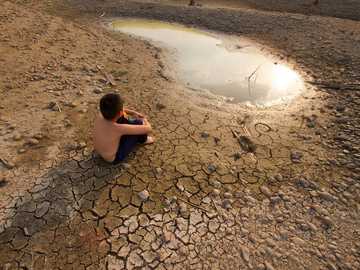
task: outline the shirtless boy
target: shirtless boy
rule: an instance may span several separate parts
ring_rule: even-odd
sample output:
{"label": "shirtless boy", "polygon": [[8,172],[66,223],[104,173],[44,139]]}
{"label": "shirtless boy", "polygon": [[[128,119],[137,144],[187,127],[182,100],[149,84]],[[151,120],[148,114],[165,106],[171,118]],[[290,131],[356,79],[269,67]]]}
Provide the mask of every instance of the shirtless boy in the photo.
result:
{"label": "shirtless boy", "polygon": [[93,137],[95,150],[101,155],[103,159],[111,163],[116,164],[124,160],[127,155],[133,150],[136,145],[141,144],[149,144],[154,142],[154,138],[148,135],[151,132],[152,128],[149,122],[142,114],[135,111],[123,108],[123,101],[119,94],[111,93],[103,96],[100,101],[100,112],[95,121]]}

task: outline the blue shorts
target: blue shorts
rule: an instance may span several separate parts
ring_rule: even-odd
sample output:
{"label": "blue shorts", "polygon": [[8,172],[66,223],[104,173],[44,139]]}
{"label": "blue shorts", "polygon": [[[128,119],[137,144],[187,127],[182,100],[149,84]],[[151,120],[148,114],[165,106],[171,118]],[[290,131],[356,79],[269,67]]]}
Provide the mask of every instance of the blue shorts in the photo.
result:
{"label": "blue shorts", "polygon": [[[120,140],[118,148],[115,159],[112,164],[117,164],[125,159],[132,151],[138,144],[145,143],[147,139],[147,134],[143,134],[145,135],[123,135]],[[117,123],[122,124],[142,125],[144,120],[140,119],[130,119],[132,118],[127,119],[123,117],[122,117],[117,120]]]}

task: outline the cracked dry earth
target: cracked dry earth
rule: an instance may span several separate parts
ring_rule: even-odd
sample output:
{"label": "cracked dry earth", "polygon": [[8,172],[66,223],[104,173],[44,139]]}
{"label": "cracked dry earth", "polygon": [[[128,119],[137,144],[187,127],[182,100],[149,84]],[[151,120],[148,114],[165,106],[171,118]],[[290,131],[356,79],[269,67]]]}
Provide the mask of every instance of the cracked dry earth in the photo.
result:
{"label": "cracked dry earth", "polygon": [[[187,90],[163,74],[163,50],[121,34],[110,33],[87,21],[86,26],[11,3],[0,3],[1,39],[1,85],[1,157],[7,156],[1,167],[2,183],[0,198],[0,269],[263,269],[360,269],[359,134],[359,96],[356,91],[321,91],[311,88],[289,105],[263,109],[250,108],[228,104],[216,97]],[[101,161],[92,151],[89,133],[100,93],[117,90],[136,108],[148,114],[153,124],[157,143],[141,148],[120,166],[111,166]],[[244,122],[257,146],[255,154],[245,153],[231,131],[241,131]],[[109,76],[117,85],[108,85]],[[24,107],[19,113],[16,103]],[[12,118],[16,111],[18,118]]]}

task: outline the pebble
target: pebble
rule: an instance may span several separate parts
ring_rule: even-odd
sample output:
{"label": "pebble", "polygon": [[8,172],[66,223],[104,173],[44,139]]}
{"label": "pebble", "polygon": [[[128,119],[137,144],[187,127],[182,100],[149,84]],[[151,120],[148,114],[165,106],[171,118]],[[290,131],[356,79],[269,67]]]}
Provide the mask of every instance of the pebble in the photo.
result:
{"label": "pebble", "polygon": [[27,152],[26,151],[26,149],[24,148],[20,148],[20,150],[19,148],[17,152],[20,154]]}
{"label": "pebble", "polygon": [[304,155],[300,152],[294,151],[295,152],[291,152],[290,157],[291,160],[295,163],[300,163],[303,156]]}
{"label": "pebble", "polygon": [[179,205],[179,210],[181,214],[185,214],[187,211],[187,206],[184,202],[180,202]]}
{"label": "pebble", "polygon": [[202,138],[208,138],[209,137],[209,133],[205,132],[201,132],[200,134]]}
{"label": "pebble", "polygon": [[268,187],[264,186],[262,186],[261,185],[260,190],[265,196],[270,197],[272,196],[272,192],[271,191]]}
{"label": "pebble", "polygon": [[13,136],[13,140],[16,141],[18,141],[22,139],[22,135],[19,133],[15,133]]}
{"label": "pebble", "polygon": [[208,204],[211,202],[211,198],[207,197],[204,197],[202,200],[203,203]]}
{"label": "pebble", "polygon": [[148,199],[150,195],[148,191],[146,190],[144,190],[140,192],[139,191],[138,195],[141,200],[142,201],[146,201]]}
{"label": "pebble", "polygon": [[183,185],[179,183],[177,183],[176,186],[182,193],[185,189]]}
{"label": "pebble", "polygon": [[38,140],[44,139],[42,138],[44,137],[43,134],[40,133],[35,135],[32,137]]}
{"label": "pebble", "polygon": [[217,196],[220,195],[220,190],[216,189],[213,189],[212,194],[215,198]]}
{"label": "pebble", "polygon": [[216,188],[218,189],[222,186],[221,182],[220,182],[217,180],[211,180],[210,183],[212,185]]}
{"label": "pebble", "polygon": [[77,147],[78,149],[82,149],[86,147],[87,146],[86,142],[82,141],[78,143]]}
{"label": "pebble", "polygon": [[319,197],[324,200],[331,201],[331,202],[336,200],[336,197],[335,197],[329,193],[325,191],[320,192],[319,190],[318,195]]}
{"label": "pebble", "polygon": [[232,194],[229,192],[225,192],[224,194],[224,198],[227,199],[228,199],[232,198]]}
{"label": "pebble", "polygon": [[210,173],[212,173],[216,171],[216,166],[212,164],[209,164],[207,168]]}
{"label": "pebble", "polygon": [[241,253],[242,257],[247,264],[250,260],[250,254],[249,250],[246,246],[242,246],[241,249]]}
{"label": "pebble", "polygon": [[121,163],[121,167],[125,169],[130,169],[131,167],[131,165],[127,163]]}
{"label": "pebble", "polygon": [[328,217],[327,216],[323,217],[325,216],[321,216],[320,219],[323,224],[328,228],[333,227],[334,225],[333,221]]}
{"label": "pebble", "polygon": [[0,188],[5,186],[8,182],[4,176],[1,180],[0,178]]}
{"label": "pebble", "polygon": [[39,140],[35,139],[36,138],[31,138],[28,140],[28,144],[32,146],[38,145],[39,144]]}
{"label": "pebble", "polygon": [[95,94],[99,94],[103,93],[103,91],[100,87],[96,87],[93,91]]}
{"label": "pebble", "polygon": [[231,203],[233,202],[229,199],[225,199],[224,201],[223,199],[222,206],[224,209],[231,209],[232,207]]}
{"label": "pebble", "polygon": [[309,182],[305,179],[304,178],[300,178],[296,180],[296,184],[300,187],[304,188],[308,188],[310,186]]}

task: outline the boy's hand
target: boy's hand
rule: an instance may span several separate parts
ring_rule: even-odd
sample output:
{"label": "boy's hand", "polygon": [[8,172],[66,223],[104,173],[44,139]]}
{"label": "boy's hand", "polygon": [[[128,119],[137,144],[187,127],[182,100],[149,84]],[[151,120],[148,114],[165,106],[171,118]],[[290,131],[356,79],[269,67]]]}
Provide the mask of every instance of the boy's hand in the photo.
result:
{"label": "boy's hand", "polygon": [[144,118],[146,117],[142,114],[134,110],[126,109],[124,110],[129,114],[134,115],[140,118]]}

